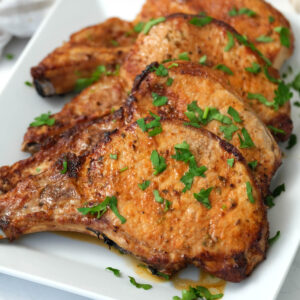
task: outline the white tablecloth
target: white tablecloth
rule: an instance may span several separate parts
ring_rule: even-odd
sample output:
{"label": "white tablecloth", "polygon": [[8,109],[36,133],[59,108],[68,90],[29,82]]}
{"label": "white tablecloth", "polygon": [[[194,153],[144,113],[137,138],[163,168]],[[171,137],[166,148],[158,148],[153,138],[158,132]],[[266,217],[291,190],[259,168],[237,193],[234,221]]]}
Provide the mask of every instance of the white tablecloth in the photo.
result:
{"label": "white tablecloth", "polygon": [[[0,300],[79,300],[87,300],[87,298],[75,295],[62,291],[27,281],[8,276],[0,273]],[[300,300],[300,285],[299,281],[300,277],[300,248],[294,261],[278,297],[277,300]],[[0,94],[8,78],[11,70],[18,57],[26,45],[28,41],[27,39],[14,39],[7,47],[4,52],[14,54],[14,58],[10,60],[0,58]],[[286,5],[288,4],[284,0],[280,0]],[[273,0],[273,2],[277,2],[279,0]],[[257,299],[260,300],[258,295]]]}

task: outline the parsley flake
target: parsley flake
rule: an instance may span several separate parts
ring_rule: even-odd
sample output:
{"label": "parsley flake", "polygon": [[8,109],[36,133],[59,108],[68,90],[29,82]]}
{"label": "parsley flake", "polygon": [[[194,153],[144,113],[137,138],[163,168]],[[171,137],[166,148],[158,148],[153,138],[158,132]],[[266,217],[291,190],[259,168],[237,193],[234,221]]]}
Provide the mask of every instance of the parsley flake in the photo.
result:
{"label": "parsley flake", "polygon": [[268,19],[270,24],[274,22],[275,20],[276,19],[272,16],[269,16]]}
{"label": "parsley flake", "polygon": [[214,187],[209,187],[211,188],[205,189],[202,188],[199,193],[194,193],[194,195],[195,199],[204,205],[207,209],[211,209],[211,204],[209,198],[209,196],[213,188]]}
{"label": "parsley flake", "polygon": [[[138,119],[137,122],[138,126],[140,127],[143,132],[148,132],[148,135],[151,137],[155,136],[160,133],[162,132],[162,127],[160,121],[161,118],[153,113],[151,111],[150,114],[154,119],[148,123],[146,123],[144,118]],[[150,130],[151,129],[153,130]]]}
{"label": "parsley flake", "polygon": [[300,93],[300,72],[294,79],[292,83],[292,85],[293,89],[294,89]]}
{"label": "parsley flake", "polygon": [[113,274],[117,277],[121,277],[120,270],[110,267],[107,267],[106,270],[108,270],[112,272],[113,272]]}
{"label": "parsley flake", "polygon": [[199,60],[199,64],[204,65],[205,65],[207,59],[207,55],[203,55]]}
{"label": "parsley flake", "polygon": [[152,288],[152,285],[148,284],[144,284],[138,283],[136,281],[133,277],[129,276],[130,282],[133,285],[137,288],[141,288],[145,290],[148,290]]}
{"label": "parsley flake", "polygon": [[157,190],[153,190],[153,194],[156,202],[159,203],[164,203],[164,200],[166,200],[159,195],[159,191]]}
{"label": "parsley flake", "polygon": [[119,46],[119,42],[115,40],[111,40],[111,44],[116,47],[117,46]]}
{"label": "parsley flake", "polygon": [[124,172],[129,169],[129,167],[127,166],[124,167],[119,170],[119,174],[120,173]]}
{"label": "parsley flake", "polygon": [[156,93],[152,92],[152,95],[151,93],[153,100],[153,105],[157,107],[160,106],[164,105],[168,102],[168,98],[165,96],[161,96]]}
{"label": "parsley flake", "polygon": [[188,52],[184,52],[182,53],[181,53],[178,55],[178,59],[187,61],[191,61],[190,60]]}
{"label": "parsley flake", "polygon": [[299,101],[295,101],[293,104],[294,106],[299,107],[300,107],[300,102]]}
{"label": "parsley flake", "polygon": [[243,122],[242,121],[239,114],[234,108],[230,106],[228,109],[227,113],[232,117],[235,122],[239,123]]}
{"label": "parsley flake", "polygon": [[198,17],[193,17],[189,22],[190,24],[200,27],[202,27],[212,22],[212,17],[206,16],[198,16],[200,17],[196,16]]}
{"label": "parsley flake", "polygon": [[116,154],[110,154],[110,158],[114,160],[117,160],[118,159],[118,155]]}
{"label": "parsley flake", "polygon": [[174,80],[173,78],[169,77],[166,82],[167,87],[168,86],[171,86]]}
{"label": "parsley flake", "polygon": [[228,42],[225,48],[224,49],[225,52],[227,52],[231,50],[234,46],[234,38],[232,33],[228,31],[227,30]]}
{"label": "parsley flake", "polygon": [[235,125],[231,124],[233,125],[225,126],[221,126],[219,127],[220,131],[224,133],[224,136],[226,140],[230,141],[232,139],[232,135],[237,131],[238,131],[239,128]]}
{"label": "parsley flake", "polygon": [[279,239],[280,235],[280,231],[277,231],[274,237],[273,237],[269,239],[268,238],[268,242],[269,246],[271,246]]}
{"label": "parsley flake", "polygon": [[12,60],[14,57],[14,55],[10,53],[7,53],[5,56],[6,59],[8,60]]}
{"label": "parsley flake", "polygon": [[278,110],[279,107],[281,107],[292,98],[293,94],[290,90],[289,86],[287,86],[284,82],[280,82],[277,89],[275,90],[274,105],[274,109],[277,110]]}
{"label": "parsley flake", "polygon": [[154,67],[155,72],[157,76],[164,77],[168,76],[168,70],[164,65],[160,64],[158,67]]}
{"label": "parsley flake", "polygon": [[297,136],[294,134],[292,134],[289,139],[288,144],[289,145],[285,148],[288,150],[295,146],[297,143]]}
{"label": "parsley flake", "polygon": [[264,73],[268,80],[272,82],[273,83],[278,84],[282,81],[279,79],[274,77],[270,74],[268,70],[268,66],[265,66],[264,69]]}
{"label": "parsley flake", "polygon": [[68,169],[68,165],[67,160],[64,160],[62,164],[62,168],[63,167],[61,171],[59,172],[62,174],[66,174],[66,173]]}
{"label": "parsley flake", "polygon": [[258,63],[254,62],[252,63],[252,67],[246,67],[245,70],[251,73],[256,74],[260,73],[261,69],[261,67]]}
{"label": "parsley flake", "polygon": [[154,171],[153,175],[157,175],[161,173],[165,170],[167,166],[165,160],[163,156],[160,156],[156,150],[153,150],[151,154],[150,160],[151,160],[153,166],[155,171]]}
{"label": "parsley flake", "polygon": [[33,87],[33,84],[31,82],[27,81],[25,81],[25,85],[30,86],[28,87]]}
{"label": "parsley flake", "polygon": [[274,31],[280,34],[280,40],[282,45],[288,48],[290,48],[290,31],[289,29],[285,27],[280,26],[275,28],[274,27]]}
{"label": "parsley flake", "polygon": [[50,118],[51,112],[47,112],[49,113],[42,114],[39,116],[34,118],[34,122],[30,123],[29,127],[37,127],[45,125],[49,126],[53,126],[55,124],[55,120],[54,118]]}
{"label": "parsley flake", "polygon": [[256,16],[256,13],[252,10],[251,10],[248,8],[242,8],[238,10],[236,8],[232,8],[228,13],[231,17],[242,15],[246,15],[250,17],[252,17]]}
{"label": "parsley flake", "polygon": [[179,66],[178,63],[173,63],[169,65],[168,68],[169,69],[173,68],[174,67],[178,67]]}
{"label": "parsley flake", "polygon": [[246,182],[246,189],[248,198],[250,202],[251,203],[255,203],[255,202],[252,192],[252,187],[250,183],[251,182]]}
{"label": "parsley flake", "polygon": [[233,71],[225,65],[223,64],[219,64],[215,66],[214,69],[220,70],[229,75],[234,75]]}
{"label": "parsley flake", "polygon": [[148,180],[143,181],[140,185],[139,183],[138,186],[142,191],[146,190],[149,186],[151,182]]}
{"label": "parsley flake", "polygon": [[227,159],[227,164],[232,168],[234,164],[235,160],[234,158],[229,158],[231,159]]}
{"label": "parsley flake", "polygon": [[266,197],[264,201],[266,205],[270,208],[276,205],[275,204],[273,201],[276,197],[277,197],[283,192],[285,192],[285,185],[284,183],[280,185],[275,188],[271,194]]}
{"label": "parsley flake", "polygon": [[161,17],[156,19],[151,20],[145,24],[144,29],[143,27],[143,32],[145,35],[148,34],[152,27],[156,25],[165,21],[166,19],[165,17]]}
{"label": "parsley flake", "polygon": [[267,43],[273,42],[274,40],[273,38],[269,36],[262,35],[256,38],[257,43],[258,42]]}
{"label": "parsley flake", "polygon": [[134,26],[134,30],[136,33],[140,33],[143,29],[145,24],[144,22],[140,22],[138,23]]}
{"label": "parsley flake", "polygon": [[255,170],[257,166],[258,162],[259,161],[255,160],[253,161],[248,163],[248,166],[253,170]]}
{"label": "parsley flake", "polygon": [[241,149],[246,148],[250,148],[255,146],[255,145],[250,136],[248,132],[245,128],[242,128],[241,133],[242,131],[243,139],[240,134],[238,134],[240,142],[240,147]]}
{"label": "parsley flake", "polygon": [[274,133],[277,134],[277,133],[281,134],[285,134],[287,133],[283,130],[270,125],[266,126]]}
{"label": "parsley flake", "polygon": [[212,300],[219,299],[223,297],[223,294],[211,294],[209,290],[207,288],[200,286],[196,286],[198,287],[189,287],[189,289],[187,290],[182,290],[182,298],[175,296],[174,295],[173,300],[195,300],[199,298],[199,299],[206,300]]}
{"label": "parsley flake", "polygon": [[84,215],[90,214],[95,215],[97,215],[96,218],[99,219],[101,218],[103,214],[107,211],[107,207],[109,207],[121,222],[123,225],[126,221],[126,219],[121,215],[120,214],[117,208],[117,198],[114,196],[111,197],[107,196],[104,201],[99,204],[92,207],[84,207],[76,209]]}
{"label": "parsley flake", "polygon": [[253,100],[257,100],[261,103],[269,107],[270,107],[274,106],[274,102],[271,102],[266,99],[263,95],[256,93],[257,94],[253,93],[248,93],[248,99]]}

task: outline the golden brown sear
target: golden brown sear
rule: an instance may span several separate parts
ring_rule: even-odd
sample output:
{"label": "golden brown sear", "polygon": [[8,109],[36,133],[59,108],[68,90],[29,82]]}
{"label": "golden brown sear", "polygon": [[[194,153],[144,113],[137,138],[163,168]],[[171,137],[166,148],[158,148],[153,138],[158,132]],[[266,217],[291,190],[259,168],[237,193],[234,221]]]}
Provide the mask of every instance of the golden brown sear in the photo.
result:
{"label": "golden brown sear", "polygon": [[[51,166],[38,175],[30,176],[17,184],[14,189],[0,196],[0,227],[9,239],[14,239],[23,234],[40,231],[75,231],[95,235],[109,240],[155,269],[166,274],[172,274],[191,263],[225,280],[237,282],[249,275],[257,264],[264,259],[267,246],[268,228],[265,209],[261,197],[260,192],[244,159],[237,149],[204,129],[198,129],[183,125],[181,121],[161,120],[162,132],[154,137],[150,137],[134,123],[114,133],[107,132],[104,138],[89,156],[78,156],[71,152],[62,154],[59,159],[51,161]],[[83,207],[92,208],[106,200],[108,204],[104,215],[81,214],[77,209]],[[175,145],[184,143],[184,147],[189,151],[189,161],[183,161],[176,157]],[[190,188],[183,192],[186,184],[182,178],[192,172],[193,176]],[[146,180],[150,181],[148,188],[143,191],[138,186]],[[233,167],[228,166],[226,160],[232,158],[236,159]],[[67,168],[64,167],[63,161],[67,161]],[[112,159],[111,155],[117,155],[117,159]]]}
{"label": "golden brown sear", "polygon": [[[294,48],[294,39],[289,22],[280,12],[267,2],[262,0],[215,0],[211,1],[205,0],[146,0],[146,1],[140,13],[134,22],[147,21],[151,18],[165,16],[175,13],[198,14],[204,13],[216,19],[221,20],[229,24],[241,34],[246,36],[266,57],[270,59],[276,69],[280,69],[285,60],[291,56]],[[280,34],[273,29],[283,27],[288,29],[290,34],[290,47],[285,47],[280,40]],[[266,36],[272,38],[267,42],[260,42],[258,38],[262,36]]]}

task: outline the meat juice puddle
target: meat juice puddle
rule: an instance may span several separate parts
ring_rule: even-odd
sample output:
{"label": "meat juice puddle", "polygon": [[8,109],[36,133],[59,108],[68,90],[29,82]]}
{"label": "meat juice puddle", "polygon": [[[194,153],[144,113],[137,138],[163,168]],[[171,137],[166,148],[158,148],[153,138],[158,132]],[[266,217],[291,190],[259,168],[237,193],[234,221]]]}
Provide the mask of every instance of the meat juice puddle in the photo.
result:
{"label": "meat juice puddle", "polygon": [[[187,289],[191,286],[194,287],[198,286],[202,286],[208,288],[212,294],[224,293],[226,285],[226,281],[223,280],[209,274],[194,267],[192,267],[192,270],[183,270],[175,275],[169,280],[173,285],[176,289],[180,290]],[[118,249],[110,246],[110,250],[117,255],[121,255],[128,263],[133,269],[137,275],[144,279],[154,282],[159,283],[163,283],[169,281],[163,278],[153,275],[150,270],[135,258],[125,254],[121,254]],[[83,234],[71,232],[57,232],[58,235],[88,243],[99,245],[97,246],[107,247],[103,241],[99,240],[95,237]],[[188,272],[190,274],[184,274]]]}

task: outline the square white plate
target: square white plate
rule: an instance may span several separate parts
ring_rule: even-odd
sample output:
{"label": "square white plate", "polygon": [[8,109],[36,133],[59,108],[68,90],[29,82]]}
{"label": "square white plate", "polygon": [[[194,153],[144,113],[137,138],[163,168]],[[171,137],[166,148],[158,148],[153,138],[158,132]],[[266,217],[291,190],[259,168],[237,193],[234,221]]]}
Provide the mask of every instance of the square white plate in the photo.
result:
{"label": "square white plate", "polygon": [[[5,241],[0,241],[0,272],[8,274],[66,290],[96,299],[145,299],[171,299],[175,295],[179,295],[180,291],[174,289],[172,282],[162,283],[151,282],[153,289],[146,291],[137,289],[130,284],[127,275],[134,276],[138,282],[146,282],[145,278],[139,278],[134,269],[127,259],[117,255],[105,248],[97,245],[80,241],[49,233],[42,233],[24,237],[13,243],[9,243]],[[62,0],[57,2],[49,15],[30,42],[15,67],[9,80],[0,97],[0,165],[10,164],[27,156],[19,150],[25,130],[34,117],[48,111],[56,112],[60,110],[67,98],[41,99],[33,89],[25,85],[25,81],[30,80],[29,68],[35,65],[47,54],[69,37],[70,33],[74,32],[86,26],[104,21],[107,17],[116,16],[129,20],[134,18],[144,0],[125,1],[118,0]],[[290,151],[284,149],[285,155],[284,163],[273,182],[274,186],[286,182],[286,192],[276,199],[276,206],[269,211],[271,233],[272,237],[277,230],[281,230],[281,237],[268,252],[268,259],[260,265],[248,279],[239,284],[227,284],[224,300],[248,300],[259,299],[270,300],[275,298],[286,275],[298,247],[300,238],[300,203],[299,199],[300,189],[300,142]],[[300,70],[300,38],[296,43],[295,54],[288,64],[293,66],[294,70]],[[299,134],[300,124],[300,108],[293,107],[294,132]],[[288,12],[287,16],[291,22],[295,33],[300,32],[300,17]],[[123,276],[120,280],[104,269],[109,266],[122,270]]]}

